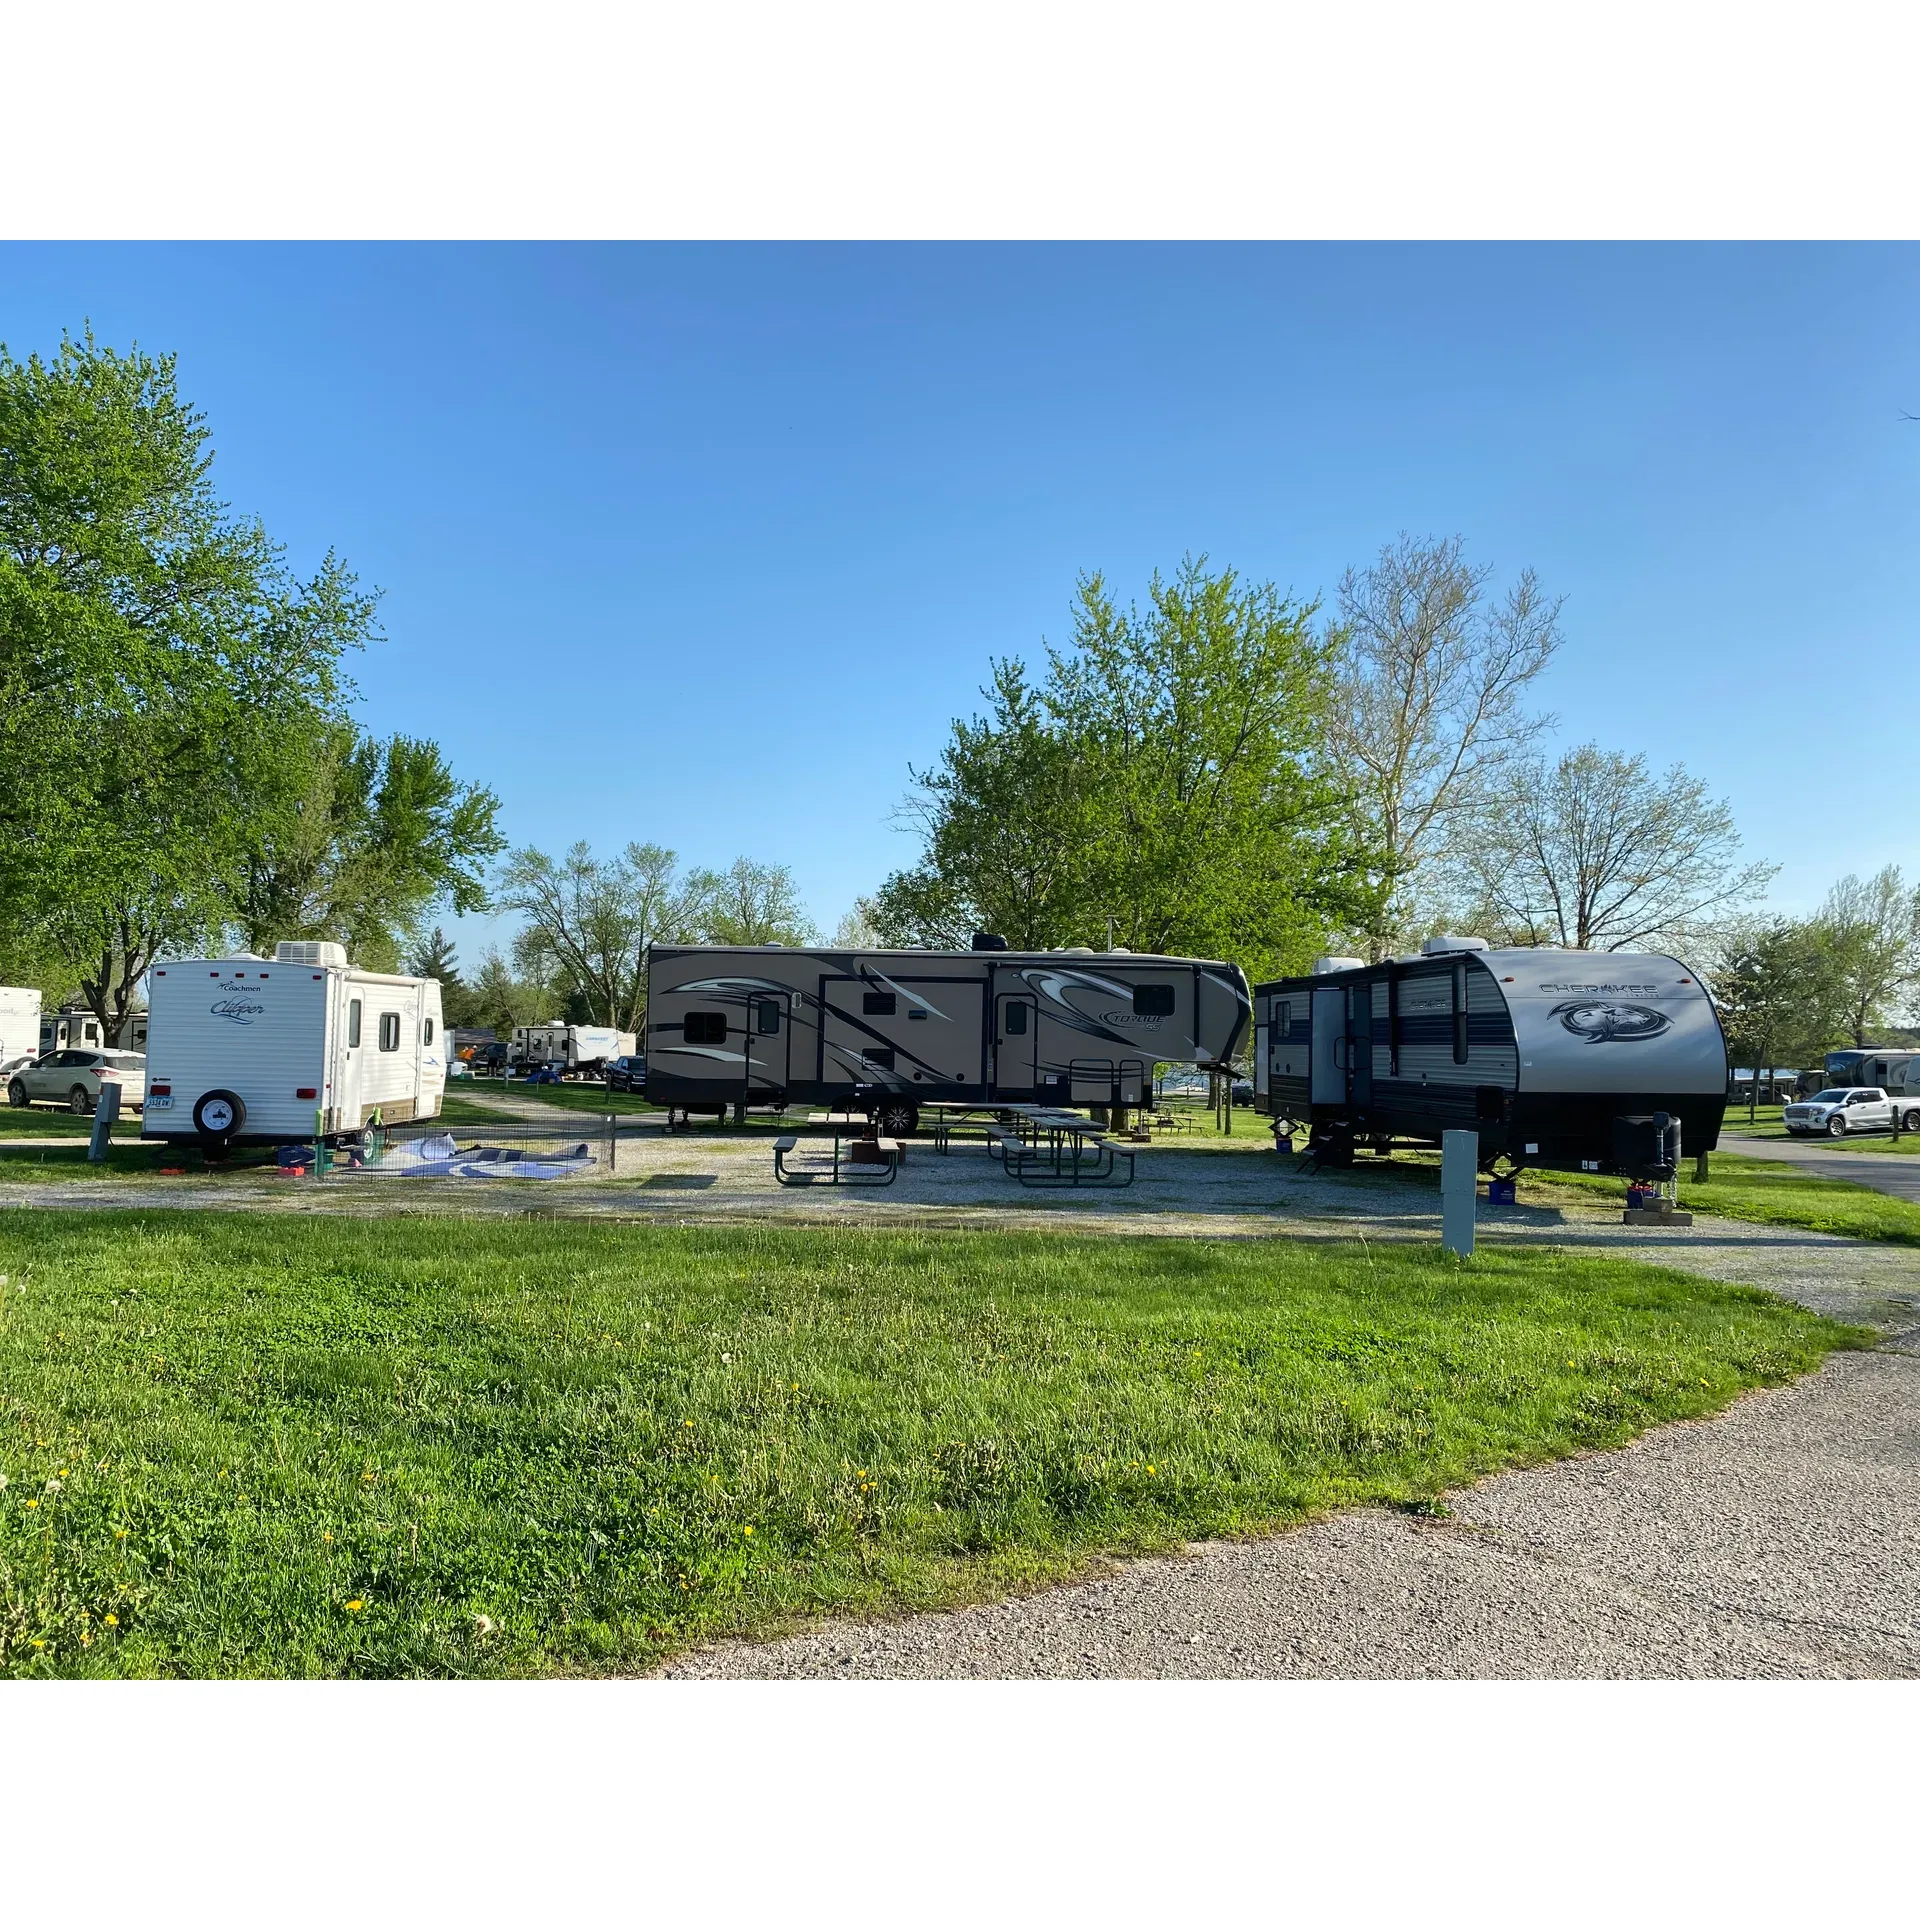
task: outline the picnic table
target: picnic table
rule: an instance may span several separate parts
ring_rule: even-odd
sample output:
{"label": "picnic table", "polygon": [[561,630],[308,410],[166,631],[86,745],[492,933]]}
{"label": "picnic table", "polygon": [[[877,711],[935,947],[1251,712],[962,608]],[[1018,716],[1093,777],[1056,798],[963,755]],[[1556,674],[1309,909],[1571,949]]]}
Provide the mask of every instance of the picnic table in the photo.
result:
{"label": "picnic table", "polygon": [[[811,1131],[825,1131],[830,1135],[832,1148],[830,1164],[817,1149],[801,1167],[790,1166],[788,1161],[800,1151],[800,1135],[788,1133],[777,1138],[774,1145],[775,1180],[782,1185],[827,1183],[860,1186],[891,1185],[904,1162],[905,1142],[884,1136],[863,1116],[830,1114],[803,1124]],[[859,1135],[859,1143],[877,1148],[877,1157],[843,1155],[842,1146],[848,1132]]]}
{"label": "picnic table", "polygon": [[[1004,1170],[1025,1185],[1131,1184],[1135,1171],[1135,1154],[1116,1143],[1101,1124],[1080,1113],[1061,1109],[1029,1108],[1015,1110],[1016,1126],[992,1130],[987,1149],[992,1156],[996,1147]],[[1124,1161],[1125,1180],[1115,1180]]]}

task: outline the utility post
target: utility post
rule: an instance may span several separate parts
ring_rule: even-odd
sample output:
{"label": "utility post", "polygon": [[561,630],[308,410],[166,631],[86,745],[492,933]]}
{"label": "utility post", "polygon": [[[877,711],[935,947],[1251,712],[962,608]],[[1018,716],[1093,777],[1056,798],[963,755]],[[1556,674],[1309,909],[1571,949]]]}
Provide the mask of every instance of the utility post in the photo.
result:
{"label": "utility post", "polygon": [[109,1083],[103,1087],[95,1109],[91,1140],[88,1151],[88,1161],[97,1163],[106,1161],[110,1149],[112,1128],[119,1115],[122,1091],[118,1084]]}
{"label": "utility post", "polygon": [[1442,1248],[1463,1258],[1474,1253],[1479,1137],[1476,1131],[1450,1128],[1442,1134]]}

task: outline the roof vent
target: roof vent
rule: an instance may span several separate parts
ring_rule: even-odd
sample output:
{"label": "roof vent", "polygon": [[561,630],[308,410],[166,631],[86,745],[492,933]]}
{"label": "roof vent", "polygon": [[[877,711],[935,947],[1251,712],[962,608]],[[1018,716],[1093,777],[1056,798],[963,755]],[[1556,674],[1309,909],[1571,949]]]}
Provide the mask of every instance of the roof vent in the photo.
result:
{"label": "roof vent", "polygon": [[1442,934],[1430,937],[1422,943],[1421,953],[1428,956],[1451,953],[1489,950],[1489,944],[1485,939],[1475,936]]}
{"label": "roof vent", "polygon": [[342,944],[330,941],[282,941],[276,944],[274,957],[277,962],[310,967],[346,967],[348,963],[346,951]]}
{"label": "roof vent", "polygon": [[1322,956],[1313,962],[1311,973],[1316,976],[1364,967],[1365,962],[1358,957]]}
{"label": "roof vent", "polygon": [[999,952],[1008,950],[1008,943],[1005,937],[996,933],[977,931],[972,936],[971,947],[974,952]]}

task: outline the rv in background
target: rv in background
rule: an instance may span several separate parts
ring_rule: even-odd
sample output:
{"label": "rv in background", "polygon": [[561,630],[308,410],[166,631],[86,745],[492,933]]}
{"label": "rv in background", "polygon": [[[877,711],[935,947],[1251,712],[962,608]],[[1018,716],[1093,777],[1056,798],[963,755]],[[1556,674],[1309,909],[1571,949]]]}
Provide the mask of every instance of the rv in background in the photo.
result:
{"label": "rv in background", "polygon": [[598,1071],[608,1061],[637,1051],[637,1037],[632,1033],[610,1028],[553,1022],[538,1026],[515,1027],[508,1057],[515,1066],[545,1064],[567,1071]]}
{"label": "rv in background", "polygon": [[647,1095],[652,1104],[701,1112],[819,1102],[870,1112],[892,1136],[914,1132],[922,1104],[1142,1107],[1152,1106],[1157,1065],[1227,1067],[1246,1038],[1250,1002],[1244,975],[1232,963],[1084,949],[1016,953],[994,936],[980,935],[971,952],[698,946],[652,948],[648,966]]}
{"label": "rv in background", "polygon": [[0,987],[0,1063],[9,1062],[23,1055],[47,1051],[46,1047],[40,1043],[42,994],[38,989]]}
{"label": "rv in background", "polygon": [[1479,939],[1444,936],[1426,941],[1420,955],[1372,965],[1341,959],[1321,960],[1312,974],[1255,987],[1255,1105],[1278,1120],[1306,1125],[1317,1157],[1330,1164],[1350,1160],[1356,1144],[1383,1148],[1396,1140],[1435,1142],[1446,1129],[1476,1131],[1483,1165],[1506,1155],[1517,1165],[1609,1172],[1631,1165],[1644,1137],[1628,1125],[1661,1112],[1682,1123],[1682,1153],[1694,1156],[1715,1147],[1728,1095],[1726,1048],[1712,999],[1687,966],[1663,955],[1535,949],[1491,950]]}
{"label": "rv in background", "polygon": [[1920,1057],[1920,1050],[1900,1049],[1844,1049],[1829,1052],[1825,1057],[1826,1085],[1854,1087],[1890,1086],[1894,1073]]}
{"label": "rv in background", "polygon": [[[56,1013],[43,1015],[39,1022],[39,1049],[42,1053],[60,1049],[105,1046],[102,1023],[94,1013],[82,1005],[69,1004]],[[130,1015],[119,1045],[122,1050],[141,1052],[145,1050],[149,1021],[149,1011],[140,1008]]]}
{"label": "rv in background", "polygon": [[333,942],[281,942],[271,961],[252,953],[169,961],[150,976],[151,1027],[142,1138],[195,1141],[214,1159],[241,1143],[284,1144],[359,1135],[376,1114],[387,1123],[437,1116],[447,1073],[438,981],[364,971],[350,966],[344,948]]}

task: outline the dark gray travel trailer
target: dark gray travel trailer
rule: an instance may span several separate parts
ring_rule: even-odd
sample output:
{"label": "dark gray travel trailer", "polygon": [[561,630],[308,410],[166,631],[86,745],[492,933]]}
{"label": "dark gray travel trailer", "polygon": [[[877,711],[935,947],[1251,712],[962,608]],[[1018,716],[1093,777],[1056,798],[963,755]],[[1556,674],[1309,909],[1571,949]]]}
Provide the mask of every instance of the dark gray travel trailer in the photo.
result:
{"label": "dark gray travel trailer", "polygon": [[872,1112],[892,1135],[913,1132],[923,1103],[1144,1107],[1153,1105],[1155,1065],[1225,1067],[1245,1041],[1250,1015],[1249,989],[1239,967],[1221,962],[1085,950],[1015,953],[995,945],[969,952],[656,946],[649,958],[647,1024],[648,1099],[655,1105],[701,1112],[798,1102],[841,1105]]}
{"label": "dark gray travel trailer", "polygon": [[1436,1140],[1447,1129],[1477,1130],[1483,1166],[1506,1156],[1516,1165],[1636,1173],[1644,1170],[1645,1121],[1662,1112],[1681,1125],[1681,1152],[1690,1157],[1715,1147],[1727,1099],[1726,1045],[1711,997],[1686,965],[1656,954],[1486,948],[1483,943],[1445,938],[1427,942],[1420,956],[1376,964],[1323,960],[1314,974],[1255,987],[1255,1107],[1281,1122],[1306,1125],[1318,1158],[1344,1161],[1356,1145]]}

